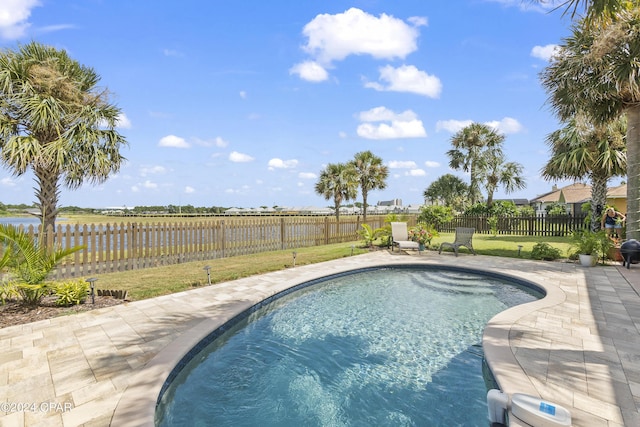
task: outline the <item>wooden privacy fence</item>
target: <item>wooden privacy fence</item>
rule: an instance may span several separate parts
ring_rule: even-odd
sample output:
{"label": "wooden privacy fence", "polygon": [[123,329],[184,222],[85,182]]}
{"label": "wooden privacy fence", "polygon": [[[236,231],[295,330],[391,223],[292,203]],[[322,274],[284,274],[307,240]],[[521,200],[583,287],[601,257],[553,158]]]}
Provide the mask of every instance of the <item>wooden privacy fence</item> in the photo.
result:
{"label": "wooden privacy fence", "polygon": [[[283,250],[353,241],[359,239],[358,231],[362,222],[360,217],[341,217],[339,224],[334,217],[244,217],[199,221],[147,223],[94,224],[86,225],[58,225],[55,229],[49,228],[45,236],[47,246],[69,248],[83,245],[83,249],[71,255],[60,264],[53,275],[52,279],[61,279],[137,269],[194,261],[207,260],[270,251]],[[367,223],[375,228],[384,226],[384,216],[367,216]],[[29,226],[24,230],[34,238],[39,238],[37,227]]]}
{"label": "wooden privacy fence", "polygon": [[[578,216],[562,215],[527,215],[523,216],[517,216],[497,217],[497,234],[516,235],[545,236],[566,236],[571,234],[574,230],[578,230],[586,228],[585,221],[586,216],[582,215]],[[456,227],[472,227],[476,229],[476,232],[483,234],[489,234],[493,232],[489,223],[489,216],[458,215],[450,222],[441,225],[438,229],[442,232],[454,232]]]}

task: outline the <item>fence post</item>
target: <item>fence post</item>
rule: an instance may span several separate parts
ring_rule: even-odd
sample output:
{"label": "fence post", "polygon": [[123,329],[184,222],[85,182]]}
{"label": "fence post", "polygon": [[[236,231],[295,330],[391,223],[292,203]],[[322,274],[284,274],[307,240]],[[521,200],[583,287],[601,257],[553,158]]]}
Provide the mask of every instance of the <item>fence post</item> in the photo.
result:
{"label": "fence post", "polygon": [[281,218],[280,221],[280,235],[281,245],[280,245],[282,250],[286,249],[285,242],[286,237],[285,234],[285,222],[284,218]]}
{"label": "fence post", "polygon": [[327,215],[325,218],[325,231],[324,229],[325,234],[324,239],[324,243],[325,245],[329,244],[329,218]]}
{"label": "fence post", "polygon": [[223,259],[226,255],[225,254],[226,239],[225,220],[220,221],[220,242],[221,252]]}

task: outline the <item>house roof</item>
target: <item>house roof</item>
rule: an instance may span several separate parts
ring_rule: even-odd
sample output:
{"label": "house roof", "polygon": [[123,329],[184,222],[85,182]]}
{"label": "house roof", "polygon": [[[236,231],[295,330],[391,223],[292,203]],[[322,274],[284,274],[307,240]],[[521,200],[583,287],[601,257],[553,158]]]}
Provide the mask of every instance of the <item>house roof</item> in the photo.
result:
{"label": "house roof", "polygon": [[620,186],[614,187],[609,188],[607,192],[607,198],[617,199],[618,198],[626,198],[627,196],[627,184],[621,184]]}
{"label": "house roof", "polygon": [[531,202],[554,203],[552,202],[569,203],[580,203],[591,198],[591,186],[584,183],[575,183],[559,189],[556,189],[531,200]]}
{"label": "house roof", "polygon": [[524,206],[529,204],[529,200],[525,198],[504,198],[502,199],[495,199],[494,202],[499,201],[503,201],[512,202],[517,206]]}
{"label": "house roof", "polygon": [[[581,183],[575,183],[559,189],[556,189],[531,200],[531,202],[552,203],[552,202],[567,203],[583,203],[591,200],[591,187],[589,184]],[[608,188],[607,193],[607,198],[615,199],[616,198],[627,198],[627,184],[622,184],[618,186]]]}

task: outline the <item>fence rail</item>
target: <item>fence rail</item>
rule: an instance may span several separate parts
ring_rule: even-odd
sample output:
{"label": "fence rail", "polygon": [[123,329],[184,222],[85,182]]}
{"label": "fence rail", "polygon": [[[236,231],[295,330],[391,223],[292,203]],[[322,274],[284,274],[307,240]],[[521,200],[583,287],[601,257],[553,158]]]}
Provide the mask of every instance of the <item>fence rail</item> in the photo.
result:
{"label": "fence rail", "polygon": [[[585,215],[576,216],[564,215],[526,215],[521,216],[497,217],[497,221],[495,229],[496,234],[511,235],[548,236],[564,236],[569,235],[575,230],[585,229]],[[451,221],[440,226],[439,230],[443,232],[454,232],[456,227],[471,227],[475,228],[477,233],[484,234],[490,234],[494,232],[490,224],[490,217],[484,216],[458,215]]]}
{"label": "fence rail", "polygon": [[[346,242],[358,240],[362,222],[360,216],[341,216],[339,223],[334,217],[301,216],[243,217],[196,221],[143,223],[125,222],[109,224],[63,225],[48,229],[45,237],[47,246],[68,248],[79,246],[84,248],[63,261],[54,272],[52,279],[62,279],[146,268],[195,261],[201,261],[256,253]],[[542,236],[563,236],[584,227],[584,217],[541,215],[497,218],[497,234]],[[440,232],[454,232],[456,227],[474,227],[477,233],[488,234],[493,232],[486,216],[464,216],[457,216],[450,222],[438,227]],[[369,215],[366,222],[374,229],[384,226],[385,215]],[[23,229],[33,238],[39,238],[38,228],[31,225]],[[409,217],[409,225],[415,225],[416,217]]]}
{"label": "fence rail", "polygon": [[[147,223],[125,222],[111,224],[61,225],[48,229],[44,236],[47,246],[68,248],[83,246],[82,250],[76,252],[62,262],[52,275],[52,279],[62,279],[138,269],[195,261],[200,261],[270,251],[291,249],[353,241],[359,238],[358,231],[363,220],[358,216],[341,217],[338,223],[334,217],[243,217],[196,221]],[[367,223],[376,228],[384,226],[384,216],[367,216]],[[34,239],[39,239],[39,228],[31,225],[23,229]]]}

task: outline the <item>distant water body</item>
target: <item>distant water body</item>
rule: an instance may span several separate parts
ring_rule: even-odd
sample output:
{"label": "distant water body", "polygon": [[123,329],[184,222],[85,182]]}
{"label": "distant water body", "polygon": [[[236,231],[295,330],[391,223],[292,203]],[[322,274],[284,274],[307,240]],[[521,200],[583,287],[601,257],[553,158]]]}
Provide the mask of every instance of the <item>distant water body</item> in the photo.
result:
{"label": "distant water body", "polygon": [[[27,227],[30,225],[39,226],[41,221],[38,217],[30,217],[26,216],[24,217],[0,217],[0,224],[12,225],[17,226],[24,225],[22,226]],[[58,218],[58,220],[62,220],[64,218]]]}

